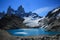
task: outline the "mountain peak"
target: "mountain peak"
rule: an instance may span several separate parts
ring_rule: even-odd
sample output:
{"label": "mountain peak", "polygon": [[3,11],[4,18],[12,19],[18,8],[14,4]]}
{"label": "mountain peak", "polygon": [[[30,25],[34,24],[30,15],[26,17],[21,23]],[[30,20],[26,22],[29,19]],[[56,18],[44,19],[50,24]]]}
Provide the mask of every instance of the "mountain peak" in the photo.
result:
{"label": "mountain peak", "polygon": [[25,13],[24,9],[21,4],[18,8],[18,11],[21,13]]}
{"label": "mountain peak", "polygon": [[15,14],[13,12],[15,11],[10,7],[12,6],[9,6],[7,10],[7,14],[10,14],[8,15]]}

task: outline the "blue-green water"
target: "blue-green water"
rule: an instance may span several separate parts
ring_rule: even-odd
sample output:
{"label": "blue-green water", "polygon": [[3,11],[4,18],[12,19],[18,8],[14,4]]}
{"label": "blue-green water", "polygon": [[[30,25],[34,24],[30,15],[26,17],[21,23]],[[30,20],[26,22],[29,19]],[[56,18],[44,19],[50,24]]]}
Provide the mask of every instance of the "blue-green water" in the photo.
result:
{"label": "blue-green water", "polygon": [[60,32],[58,32],[46,31],[42,28],[36,29],[38,28],[34,29],[15,29],[7,30],[11,35],[18,36],[32,36],[45,35],[51,35],[60,34]]}

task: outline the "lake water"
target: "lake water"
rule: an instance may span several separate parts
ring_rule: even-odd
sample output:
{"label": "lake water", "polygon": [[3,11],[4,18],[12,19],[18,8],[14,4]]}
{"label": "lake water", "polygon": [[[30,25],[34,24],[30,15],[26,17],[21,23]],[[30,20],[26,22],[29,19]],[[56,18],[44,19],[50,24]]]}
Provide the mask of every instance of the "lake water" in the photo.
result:
{"label": "lake water", "polygon": [[16,29],[6,30],[10,33],[9,34],[16,36],[32,36],[45,35],[51,35],[60,34],[60,32],[58,32],[46,31],[42,28],[37,29],[39,28],[33,28],[31,29]]}

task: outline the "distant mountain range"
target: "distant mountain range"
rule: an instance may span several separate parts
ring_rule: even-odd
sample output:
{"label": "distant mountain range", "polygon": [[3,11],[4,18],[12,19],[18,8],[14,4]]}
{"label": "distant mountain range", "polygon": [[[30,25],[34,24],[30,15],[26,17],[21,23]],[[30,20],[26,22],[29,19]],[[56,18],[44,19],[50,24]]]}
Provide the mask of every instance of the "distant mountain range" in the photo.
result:
{"label": "distant mountain range", "polygon": [[[29,27],[24,24],[27,24],[22,21],[27,19],[24,18],[26,18],[31,17],[32,21],[33,19],[36,20],[38,18],[42,18],[40,16],[35,13],[30,12],[28,13],[27,14],[22,6],[19,6],[17,10],[12,9],[9,5],[7,12],[5,13],[6,12],[1,12],[0,15],[1,19],[0,17],[0,28],[3,29],[8,29],[12,28],[10,29],[22,28],[27,28]],[[29,20],[27,20],[27,21],[28,21]]]}
{"label": "distant mountain range", "polygon": [[[23,7],[21,6],[23,5],[19,6],[17,10],[12,9],[9,5],[8,9],[6,13],[4,12],[0,12],[0,29],[14,29],[27,28],[38,28],[44,26],[45,29],[47,25],[53,26],[51,25],[50,24],[54,21],[60,19],[60,8],[59,7],[54,9],[49,12],[48,13],[45,17],[42,17],[37,14],[38,13],[27,12],[29,13],[25,12],[25,11]],[[59,22],[60,22],[60,21],[59,20]],[[48,27],[49,29],[49,26]]]}

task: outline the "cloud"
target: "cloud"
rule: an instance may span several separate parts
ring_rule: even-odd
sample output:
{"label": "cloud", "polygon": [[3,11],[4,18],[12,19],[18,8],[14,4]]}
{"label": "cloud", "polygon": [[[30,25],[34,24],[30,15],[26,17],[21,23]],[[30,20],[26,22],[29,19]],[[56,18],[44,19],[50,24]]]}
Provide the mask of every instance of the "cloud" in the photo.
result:
{"label": "cloud", "polygon": [[36,13],[41,16],[46,16],[46,14],[54,8],[56,7],[41,7],[43,8],[39,8],[31,12]]}
{"label": "cloud", "polygon": [[33,11],[33,13],[35,13],[39,14],[49,9],[49,7],[42,7],[44,8],[40,8]]}

